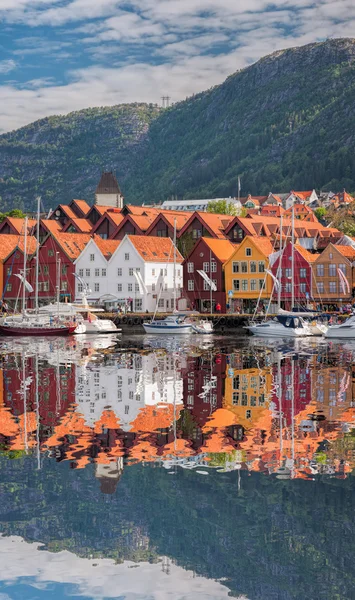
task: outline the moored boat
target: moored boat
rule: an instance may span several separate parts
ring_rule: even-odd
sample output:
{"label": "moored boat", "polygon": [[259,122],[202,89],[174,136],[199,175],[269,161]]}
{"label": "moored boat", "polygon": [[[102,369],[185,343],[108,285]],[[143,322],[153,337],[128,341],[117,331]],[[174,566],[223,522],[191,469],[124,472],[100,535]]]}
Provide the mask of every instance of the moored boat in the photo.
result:
{"label": "moored boat", "polygon": [[260,323],[255,323],[255,322],[244,327],[255,335],[266,337],[304,337],[313,335],[308,324],[300,317],[279,315],[271,320]]}
{"label": "moored boat", "polygon": [[192,322],[185,322],[185,317],[179,314],[175,315],[168,316],[164,319],[159,320],[153,319],[142,324],[146,333],[161,334],[186,334],[192,332]]}

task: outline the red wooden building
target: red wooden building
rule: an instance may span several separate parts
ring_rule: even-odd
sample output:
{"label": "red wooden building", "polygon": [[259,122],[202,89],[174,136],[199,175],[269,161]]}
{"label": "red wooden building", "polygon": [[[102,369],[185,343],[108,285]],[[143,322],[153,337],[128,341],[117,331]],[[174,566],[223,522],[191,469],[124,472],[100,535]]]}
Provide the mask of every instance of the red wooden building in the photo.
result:
{"label": "red wooden building", "polygon": [[[312,264],[318,256],[308,251],[299,244],[295,244],[294,253],[294,281],[292,281],[292,243],[288,242],[282,253],[281,266],[280,263],[280,256],[275,262],[272,267],[272,273],[281,281],[281,306],[287,310],[291,309],[292,297],[292,287],[296,306],[304,306],[313,298],[312,271]],[[276,300],[277,294],[275,289],[274,297]],[[279,270],[279,265],[281,268],[281,273]]]}
{"label": "red wooden building", "polygon": [[[231,256],[236,247],[228,240],[201,237],[183,263],[183,272],[184,290],[191,308],[203,312],[215,312],[217,303],[221,305],[221,312],[226,313],[226,301],[224,277],[223,264]],[[198,272],[199,270],[204,271],[209,278],[215,283],[217,290],[212,292],[212,311],[211,310],[211,294],[209,285]]]}

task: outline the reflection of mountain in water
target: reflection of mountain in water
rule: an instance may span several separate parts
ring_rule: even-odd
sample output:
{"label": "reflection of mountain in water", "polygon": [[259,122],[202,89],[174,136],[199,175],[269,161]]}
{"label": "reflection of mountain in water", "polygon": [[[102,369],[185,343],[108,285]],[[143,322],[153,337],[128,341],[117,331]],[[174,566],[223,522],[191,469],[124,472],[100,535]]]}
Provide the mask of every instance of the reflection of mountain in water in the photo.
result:
{"label": "reflection of mountain in water", "polygon": [[0,529],[7,535],[20,535],[31,541],[43,541],[48,549],[57,551],[66,548],[81,556],[110,557],[118,559],[156,560],[158,554],[167,555],[178,564],[210,578],[227,578],[224,582],[235,594],[244,594],[252,600],[270,600],[275,598],[303,600],[307,598],[348,599],[355,595],[353,539],[355,533],[353,519],[355,491],[353,480],[319,479],[311,484],[305,481],[284,481],[243,472],[238,492],[238,472],[221,474],[211,471],[209,477],[203,477],[194,472],[178,469],[173,477],[165,470],[136,465],[124,471],[115,495],[103,497],[93,477],[93,465],[81,471],[68,470],[65,465],[46,459],[41,471],[36,470],[36,463],[30,456],[17,461],[0,460],[0,478],[2,493],[0,512]]}

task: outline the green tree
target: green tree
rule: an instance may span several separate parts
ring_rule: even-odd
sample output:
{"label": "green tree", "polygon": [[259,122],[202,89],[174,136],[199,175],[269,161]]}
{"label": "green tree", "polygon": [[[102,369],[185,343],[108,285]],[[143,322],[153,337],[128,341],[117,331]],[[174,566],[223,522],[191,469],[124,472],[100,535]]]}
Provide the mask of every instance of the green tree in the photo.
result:
{"label": "green tree", "polygon": [[237,215],[238,210],[232,202],[227,202],[227,200],[216,200],[208,203],[207,212],[211,213],[220,214],[233,215],[233,216]]}
{"label": "green tree", "polygon": [[318,220],[320,220],[324,218],[327,212],[325,207],[320,207],[316,209],[315,208],[314,213]]}

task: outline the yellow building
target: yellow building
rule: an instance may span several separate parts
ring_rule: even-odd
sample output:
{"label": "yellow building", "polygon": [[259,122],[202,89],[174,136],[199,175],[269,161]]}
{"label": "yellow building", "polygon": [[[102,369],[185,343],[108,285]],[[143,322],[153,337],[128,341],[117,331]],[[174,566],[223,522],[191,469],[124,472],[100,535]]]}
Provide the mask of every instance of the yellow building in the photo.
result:
{"label": "yellow building", "polygon": [[269,300],[273,289],[273,279],[266,273],[269,263],[269,257],[274,251],[271,241],[266,238],[261,238],[246,236],[229,259],[224,263],[226,297],[226,301],[230,308],[230,312],[249,312],[254,310],[259,296],[264,302]]}
{"label": "yellow building", "polygon": [[225,385],[225,396],[223,406],[235,415],[237,424],[242,426],[247,430],[255,426],[258,422],[268,410],[270,398],[271,398],[272,378],[271,370],[265,369],[252,368],[242,369],[233,369],[227,366]]}

